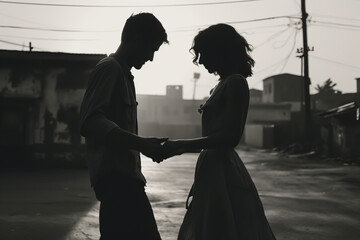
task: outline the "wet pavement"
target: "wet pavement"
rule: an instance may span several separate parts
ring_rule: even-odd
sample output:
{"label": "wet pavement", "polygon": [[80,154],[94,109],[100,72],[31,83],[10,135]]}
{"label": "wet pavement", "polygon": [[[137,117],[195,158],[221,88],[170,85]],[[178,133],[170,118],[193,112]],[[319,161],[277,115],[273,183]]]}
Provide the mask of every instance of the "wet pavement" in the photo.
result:
{"label": "wet pavement", "polygon": [[[345,165],[341,163],[314,159],[303,159],[280,156],[276,153],[246,149],[238,151],[250,173],[257,187],[269,221],[278,240],[358,240],[360,235],[360,165]],[[69,240],[98,239],[98,210],[99,206],[89,185],[87,170],[79,168],[62,168],[4,169],[0,171],[0,240],[18,240],[22,239],[35,240]],[[143,171],[148,181],[147,192],[152,205],[161,235],[164,240],[175,240],[183,217],[185,213],[185,200],[192,183],[197,154],[186,154],[167,160],[160,164],[153,163],[150,159],[143,158]]]}

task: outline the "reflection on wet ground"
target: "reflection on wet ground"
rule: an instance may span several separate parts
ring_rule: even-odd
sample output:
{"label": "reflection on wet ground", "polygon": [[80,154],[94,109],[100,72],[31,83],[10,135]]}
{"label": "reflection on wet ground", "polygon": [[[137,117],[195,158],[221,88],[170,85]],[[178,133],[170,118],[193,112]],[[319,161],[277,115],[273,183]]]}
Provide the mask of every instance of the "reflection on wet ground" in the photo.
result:
{"label": "reflection on wet ground", "polygon": [[[360,195],[359,187],[360,177],[360,166],[320,160],[290,158],[267,152],[253,150],[243,151],[238,150],[257,187],[270,223],[278,240],[336,240],[340,239],[357,240],[360,233],[360,206],[358,202]],[[15,239],[62,240],[98,239],[98,204],[89,185],[86,169],[67,169],[20,170],[2,171],[0,175],[0,239],[15,240]],[[167,160],[160,164],[154,163],[149,159],[143,157],[143,171],[148,181],[147,192],[152,205],[159,229],[164,240],[175,240],[185,212],[185,201],[193,180],[197,154],[187,154]]]}

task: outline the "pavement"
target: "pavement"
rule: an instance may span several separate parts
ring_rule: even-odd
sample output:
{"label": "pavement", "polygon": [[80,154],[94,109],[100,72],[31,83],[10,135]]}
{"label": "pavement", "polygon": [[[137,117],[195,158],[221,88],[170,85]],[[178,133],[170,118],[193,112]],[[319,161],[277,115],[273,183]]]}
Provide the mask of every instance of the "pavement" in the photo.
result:
{"label": "pavement", "polygon": [[[250,173],[257,187],[264,206],[265,212],[276,237],[281,240],[358,240],[360,235],[360,166],[344,164],[340,162],[315,159],[296,158],[279,155],[278,153],[244,148],[238,151]],[[24,168],[0,169],[0,240],[94,240],[99,238],[98,227],[98,215],[99,205],[90,187],[86,169],[65,167],[51,168],[28,167]],[[193,180],[197,154],[185,154],[167,160],[160,164],[153,163],[150,159],[143,157],[143,171],[148,181],[147,192],[152,205],[161,235],[164,240],[175,240],[185,212],[185,201]]]}

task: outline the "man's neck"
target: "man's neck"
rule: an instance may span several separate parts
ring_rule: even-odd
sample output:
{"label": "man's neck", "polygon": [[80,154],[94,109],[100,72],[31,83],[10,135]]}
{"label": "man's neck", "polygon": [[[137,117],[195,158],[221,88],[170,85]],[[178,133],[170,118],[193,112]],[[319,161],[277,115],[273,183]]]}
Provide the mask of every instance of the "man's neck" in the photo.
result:
{"label": "man's neck", "polygon": [[114,53],[113,57],[114,55],[114,57],[118,62],[127,66],[130,71],[132,67],[129,63],[128,58],[128,57],[127,53],[126,48],[124,48],[121,44],[115,53]]}

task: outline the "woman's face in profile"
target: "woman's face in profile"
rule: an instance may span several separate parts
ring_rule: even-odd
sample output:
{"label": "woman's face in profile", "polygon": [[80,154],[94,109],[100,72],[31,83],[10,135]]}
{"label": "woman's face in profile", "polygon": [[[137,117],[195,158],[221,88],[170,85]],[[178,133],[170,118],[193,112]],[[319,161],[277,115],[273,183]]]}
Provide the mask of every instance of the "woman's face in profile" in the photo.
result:
{"label": "woman's face in profile", "polygon": [[199,60],[199,64],[203,65],[208,71],[210,73],[214,73],[216,72],[215,65],[213,60],[214,59],[210,57],[206,52],[202,52],[201,54],[200,52]]}

